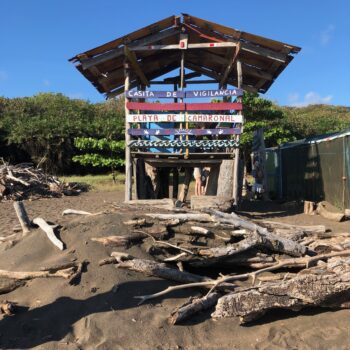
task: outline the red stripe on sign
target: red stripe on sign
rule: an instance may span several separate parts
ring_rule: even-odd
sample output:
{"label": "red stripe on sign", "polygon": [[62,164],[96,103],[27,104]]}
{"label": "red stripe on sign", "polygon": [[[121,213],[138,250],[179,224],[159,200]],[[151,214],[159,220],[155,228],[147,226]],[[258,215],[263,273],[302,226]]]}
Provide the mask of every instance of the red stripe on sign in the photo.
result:
{"label": "red stripe on sign", "polygon": [[242,104],[240,103],[235,103],[223,102],[221,103],[190,103],[186,104],[186,110],[189,111],[196,111],[215,110],[242,110]]}
{"label": "red stripe on sign", "polygon": [[135,110],[154,111],[184,111],[185,109],[185,104],[183,103],[152,103],[132,102],[128,102],[127,104],[127,108],[131,110]]}

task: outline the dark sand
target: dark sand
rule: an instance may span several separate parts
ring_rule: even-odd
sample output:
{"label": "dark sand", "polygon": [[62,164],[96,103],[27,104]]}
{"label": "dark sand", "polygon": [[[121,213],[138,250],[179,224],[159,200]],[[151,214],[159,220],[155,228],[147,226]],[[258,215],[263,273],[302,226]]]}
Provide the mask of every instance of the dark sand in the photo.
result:
{"label": "dark sand", "polygon": [[[184,325],[170,327],[165,320],[172,310],[198,291],[194,290],[181,291],[139,306],[133,296],[157,292],[172,283],[136,273],[117,269],[110,265],[99,267],[97,262],[114,250],[123,251],[119,248],[107,248],[97,243],[90,241],[90,237],[127,233],[122,221],[132,216],[132,212],[117,212],[95,217],[61,217],[62,209],[71,208],[92,211],[111,209],[110,202],[122,202],[123,193],[110,192],[106,193],[89,193],[76,197],[67,197],[59,199],[45,199],[24,203],[31,218],[38,216],[62,225],[61,238],[68,248],[61,252],[50,243],[41,231],[35,230],[13,247],[6,250],[6,243],[0,244],[0,269],[19,271],[37,270],[41,267],[76,258],[79,262],[87,258],[89,264],[78,285],[72,287],[63,279],[38,279],[28,282],[26,286],[0,297],[18,303],[21,307],[16,315],[9,317],[0,316],[0,349],[7,349],[173,349],[304,349],[350,349],[350,310],[330,311],[322,309],[307,309],[297,313],[286,311],[271,312],[254,324],[242,327],[234,317],[217,321],[210,320],[210,312],[199,314]],[[350,222],[333,223],[318,216],[307,216],[300,213],[300,208],[293,205],[282,205],[256,202],[243,205],[242,214],[259,218],[265,218],[297,224],[324,224],[335,232],[350,232]],[[0,236],[12,234],[12,229],[17,221],[11,202],[2,202],[0,206]],[[146,253],[135,245],[127,251],[133,256],[147,258]],[[120,288],[113,294],[112,287],[118,283]]]}

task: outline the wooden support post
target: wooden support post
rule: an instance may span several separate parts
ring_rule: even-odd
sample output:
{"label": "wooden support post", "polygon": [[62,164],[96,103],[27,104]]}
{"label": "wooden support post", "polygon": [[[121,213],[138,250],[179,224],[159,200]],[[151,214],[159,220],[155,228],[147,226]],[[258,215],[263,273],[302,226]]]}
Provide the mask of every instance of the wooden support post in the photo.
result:
{"label": "wooden support post", "polygon": [[185,168],[185,176],[183,185],[180,193],[178,198],[181,202],[185,202],[187,196],[192,175],[192,168]]}
{"label": "wooden support post", "polygon": [[[181,202],[185,202],[186,200],[189,188],[190,180],[191,180],[192,172],[190,168],[185,168],[185,176],[181,191],[178,198]],[[183,49],[181,52],[180,77],[180,90],[183,91],[184,85],[184,61],[185,57],[184,56],[185,52]],[[186,127],[188,128],[187,116],[186,119]],[[180,103],[182,103],[184,99],[180,98]],[[188,153],[188,149],[186,149],[186,156]],[[183,128],[182,124],[180,124],[180,128]],[[182,139],[182,136],[179,137]]]}
{"label": "wooden support post", "polygon": [[141,68],[137,60],[136,54],[132,51],[131,52],[127,46],[124,46],[124,53],[130,62],[135,72],[138,76],[140,80],[144,85],[149,86],[150,86],[149,82]]}
{"label": "wooden support post", "polygon": [[[132,170],[131,151],[128,145],[132,137],[127,133],[130,127],[130,123],[129,123],[127,118],[129,111],[126,104],[130,101],[125,96],[125,142],[126,143],[125,152],[125,201],[128,201],[132,199]],[[124,90],[127,91],[129,90],[130,80],[130,68],[126,59],[124,65],[124,73],[125,79]]]}
{"label": "wooden support post", "polygon": [[[216,193],[212,192],[208,193],[208,195],[226,196],[232,194],[232,190],[234,181],[233,176],[234,170],[233,172],[234,161],[231,159],[224,159],[226,160],[222,160],[222,162],[220,166],[218,177],[218,184]],[[226,83],[222,86],[223,90],[227,88],[227,84]],[[224,96],[223,100],[225,103],[226,99]]]}
{"label": "wooden support post", "polygon": [[178,190],[179,174],[178,170],[175,166],[173,169],[172,187],[173,185],[172,198],[177,199],[178,195]]}
{"label": "wooden support post", "polygon": [[[235,150],[234,155],[235,155],[234,162],[234,167],[233,172],[234,170],[233,181],[233,197],[236,207],[239,203],[241,195],[240,196],[239,190],[240,186],[239,185],[241,179],[239,179],[239,149],[238,146]],[[237,60],[236,62],[237,70],[237,76],[238,88],[242,88],[242,78],[243,80],[241,61]],[[242,102],[242,98],[238,96],[238,102]],[[238,114],[242,115],[242,111],[238,111]],[[234,136],[239,140],[239,135]],[[242,133],[243,131],[243,120],[242,122]]]}
{"label": "wooden support post", "polygon": [[[173,170],[172,175],[173,173],[172,184],[173,189],[172,192],[172,197],[173,199],[177,199],[178,195],[179,176],[179,172],[177,167],[174,167]],[[174,91],[177,91],[178,85],[175,81],[174,84]],[[175,98],[174,98],[174,103],[177,103],[179,99]]]}
{"label": "wooden support post", "polygon": [[217,194],[218,186],[218,182],[220,171],[220,166],[211,166],[209,175],[208,182],[205,195],[209,195],[214,196]]}

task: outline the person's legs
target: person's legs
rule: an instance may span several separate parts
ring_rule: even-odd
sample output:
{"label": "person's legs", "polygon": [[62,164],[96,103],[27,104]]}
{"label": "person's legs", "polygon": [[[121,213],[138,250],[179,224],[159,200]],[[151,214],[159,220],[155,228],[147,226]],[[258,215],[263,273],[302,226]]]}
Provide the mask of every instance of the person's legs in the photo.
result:
{"label": "person's legs", "polygon": [[195,170],[194,171],[193,173],[195,180],[195,195],[197,196],[201,195],[201,169],[197,167],[193,169]]}

